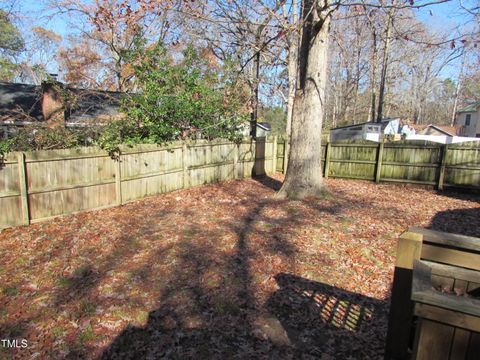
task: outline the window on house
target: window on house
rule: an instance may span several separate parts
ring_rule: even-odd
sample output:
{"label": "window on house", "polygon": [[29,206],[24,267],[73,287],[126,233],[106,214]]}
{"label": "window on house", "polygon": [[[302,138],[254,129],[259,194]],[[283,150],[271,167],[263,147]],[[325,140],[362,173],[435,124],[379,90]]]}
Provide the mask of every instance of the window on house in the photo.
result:
{"label": "window on house", "polygon": [[478,138],[480,138],[480,133],[477,133],[476,136]]}
{"label": "window on house", "polygon": [[465,126],[469,126],[470,125],[471,115],[472,114],[467,114],[465,118]]}

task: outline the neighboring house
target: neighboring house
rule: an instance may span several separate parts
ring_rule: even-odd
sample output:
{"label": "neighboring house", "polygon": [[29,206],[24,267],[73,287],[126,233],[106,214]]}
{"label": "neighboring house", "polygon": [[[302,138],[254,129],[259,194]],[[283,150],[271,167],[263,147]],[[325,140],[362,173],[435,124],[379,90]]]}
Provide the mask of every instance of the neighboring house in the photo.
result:
{"label": "neighboring house", "polygon": [[457,111],[455,122],[455,124],[459,129],[459,135],[467,137],[476,137],[480,138],[480,102],[475,102]]}
{"label": "neighboring house", "polygon": [[256,133],[257,137],[265,137],[269,135],[271,131],[271,125],[267,122],[257,122],[257,126]]}
{"label": "neighboring house", "polygon": [[40,86],[24,84],[0,82],[0,137],[7,137],[18,128],[30,125],[42,125],[51,127],[61,125],[68,127],[80,127],[96,125],[102,125],[113,119],[117,119],[123,116],[120,110],[120,98],[122,94],[118,92],[112,92],[70,88],[59,84],[45,83]]}
{"label": "neighboring house", "polygon": [[[271,131],[271,125],[267,122],[257,122],[256,125],[256,136],[259,137],[265,137],[269,135]],[[246,137],[250,136],[251,133],[250,128],[251,130],[251,126],[250,121],[246,122],[240,126],[239,131],[242,135]]]}
{"label": "neighboring house", "polygon": [[416,129],[416,133],[419,135],[445,136],[458,136],[459,134],[457,128],[448,126],[444,126],[438,125],[430,124],[420,130]]}
{"label": "neighboring house", "polygon": [[406,137],[407,140],[419,140],[439,143],[444,144],[451,144],[467,142],[476,141],[480,141],[480,138],[471,137],[465,136],[460,136],[459,128],[455,127],[445,126],[429,124],[428,126],[416,125],[412,126],[416,129],[416,134],[411,134]]}
{"label": "neighboring house", "polygon": [[335,128],[330,130],[330,141],[335,142],[345,140],[366,140],[379,141],[382,135],[392,135],[399,134],[400,130],[400,118],[388,118],[383,120],[380,122],[368,122],[340,127]]}

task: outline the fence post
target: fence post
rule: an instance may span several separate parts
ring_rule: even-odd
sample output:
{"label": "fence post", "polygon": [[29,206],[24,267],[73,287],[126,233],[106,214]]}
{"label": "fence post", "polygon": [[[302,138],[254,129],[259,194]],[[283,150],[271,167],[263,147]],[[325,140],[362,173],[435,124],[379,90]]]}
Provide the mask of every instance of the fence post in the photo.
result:
{"label": "fence post", "polygon": [[441,154],[441,159],[439,172],[438,183],[438,188],[439,190],[443,190],[444,179],[446,164],[446,157],[448,149],[448,144],[446,144],[442,147]]}
{"label": "fence post", "polygon": [[383,157],[384,147],[384,142],[382,139],[378,146],[377,159],[375,177],[375,182],[378,183],[380,182],[382,166]]}
{"label": "fence post", "polygon": [[23,152],[18,155],[18,167],[19,175],[20,195],[22,210],[22,224],[26,225],[30,225],[30,217],[28,203],[27,179],[26,171],[25,156]]}
{"label": "fence post", "polygon": [[276,134],[273,139],[273,160],[272,173],[274,174],[276,173],[277,161],[277,147],[278,137]]}
{"label": "fence post", "polygon": [[283,173],[285,174],[287,170],[288,163],[289,149],[290,148],[289,143],[289,137],[287,136],[285,137],[284,150],[283,167]]}
{"label": "fence post", "polygon": [[188,147],[186,143],[187,142],[184,142],[182,148],[182,154],[183,174],[183,187],[184,189],[189,187],[189,174],[187,157],[188,153]]}
{"label": "fence post", "polygon": [[329,142],[326,143],[325,155],[325,159],[324,174],[324,178],[328,178],[329,174],[330,163],[331,143]]}
{"label": "fence post", "polygon": [[115,182],[116,198],[116,202],[117,206],[122,204],[122,200],[121,179],[121,163],[120,165],[121,159],[121,154],[120,156],[119,154],[118,159],[113,160],[115,161]]}
{"label": "fence post", "polygon": [[423,239],[423,235],[409,231],[402,234],[398,240],[397,247],[395,269],[391,295],[391,299],[385,355],[385,359],[408,359],[408,347],[410,339],[411,327],[413,316],[414,305],[411,299],[411,290],[413,274],[413,266],[414,260],[420,259]]}
{"label": "fence post", "polygon": [[233,173],[233,178],[236,179],[238,178],[238,163],[239,151],[239,147],[240,145],[236,143],[234,143],[233,158],[233,169],[234,175]]}

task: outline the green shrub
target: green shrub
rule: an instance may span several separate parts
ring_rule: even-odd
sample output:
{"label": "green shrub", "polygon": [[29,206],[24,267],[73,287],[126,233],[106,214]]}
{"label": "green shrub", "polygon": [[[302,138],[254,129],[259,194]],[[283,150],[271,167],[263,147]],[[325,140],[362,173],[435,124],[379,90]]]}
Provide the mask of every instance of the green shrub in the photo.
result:
{"label": "green shrub", "polygon": [[[165,48],[161,44],[143,51],[140,57],[141,61],[133,67],[139,88],[139,92],[125,97],[123,103],[123,109],[129,120],[122,125],[127,125],[127,129],[124,133],[133,133],[133,141],[141,140],[148,143],[160,143],[185,138],[202,138],[211,139],[220,137],[231,139],[238,137],[238,128],[246,119],[245,115],[240,114],[242,102],[235,94],[235,82],[226,68],[212,67],[200,53],[190,45],[184,52],[182,61],[176,63],[169,57]],[[132,130],[136,126],[138,131]]]}

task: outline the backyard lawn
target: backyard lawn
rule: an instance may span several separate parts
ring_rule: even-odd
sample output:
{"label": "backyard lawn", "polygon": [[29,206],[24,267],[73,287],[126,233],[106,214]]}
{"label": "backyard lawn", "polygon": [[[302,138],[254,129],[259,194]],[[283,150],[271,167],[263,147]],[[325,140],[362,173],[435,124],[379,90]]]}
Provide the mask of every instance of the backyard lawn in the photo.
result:
{"label": "backyard lawn", "polygon": [[130,203],[119,207],[67,216],[50,221],[2,231],[0,239],[0,339],[27,339],[28,347],[11,350],[0,346],[0,358],[80,358],[97,359],[212,358],[347,359],[382,358],[386,333],[389,295],[392,278],[397,235],[414,225],[480,237],[480,196],[358,181],[327,179],[330,195],[321,200],[286,201],[273,198],[282,178],[232,181],[170,193]]}

